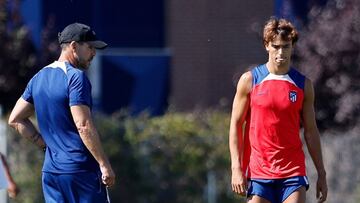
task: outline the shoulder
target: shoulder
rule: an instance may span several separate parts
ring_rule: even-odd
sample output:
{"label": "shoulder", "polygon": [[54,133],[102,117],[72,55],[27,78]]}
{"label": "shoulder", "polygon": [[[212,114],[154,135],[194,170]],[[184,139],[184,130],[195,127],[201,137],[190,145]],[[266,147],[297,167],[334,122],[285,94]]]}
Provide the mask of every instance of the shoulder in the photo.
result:
{"label": "shoulder", "polygon": [[83,80],[87,81],[88,79],[87,75],[86,75],[85,71],[75,68],[71,66],[67,66],[66,68],[67,72],[67,76],[70,81],[77,80]]}
{"label": "shoulder", "polygon": [[305,77],[304,82],[305,83],[304,86],[305,86],[304,89],[305,93],[310,92],[310,93],[315,91],[314,90],[313,84],[311,80],[309,78]]}
{"label": "shoulder", "polygon": [[250,71],[246,71],[248,72],[243,73],[240,78],[239,80],[239,84],[241,82],[246,82],[244,83],[251,82],[252,82],[253,76],[252,72]]}
{"label": "shoulder", "polygon": [[253,76],[251,71],[248,71],[241,75],[241,76],[238,82],[237,87],[237,92],[249,93],[251,91],[253,80]]}
{"label": "shoulder", "polygon": [[75,68],[69,68],[71,69],[66,69],[68,70],[67,73],[68,86],[71,90],[76,89],[89,89],[87,90],[91,91],[91,84],[85,72],[85,71],[80,70]]}
{"label": "shoulder", "polygon": [[251,70],[252,78],[253,85],[256,85],[260,83],[269,75],[269,72],[266,66],[266,64],[261,64],[263,65],[259,65],[255,67]]}
{"label": "shoulder", "polygon": [[315,97],[314,87],[313,86],[312,82],[309,78],[305,77],[304,86],[304,104],[307,105],[307,104],[312,105],[314,101]]}

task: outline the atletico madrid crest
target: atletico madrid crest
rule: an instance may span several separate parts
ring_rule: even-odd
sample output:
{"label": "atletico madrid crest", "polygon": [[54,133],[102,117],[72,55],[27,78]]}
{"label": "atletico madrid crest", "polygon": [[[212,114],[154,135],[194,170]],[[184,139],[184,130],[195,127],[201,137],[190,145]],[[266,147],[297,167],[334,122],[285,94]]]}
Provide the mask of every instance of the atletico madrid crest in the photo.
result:
{"label": "atletico madrid crest", "polygon": [[289,100],[294,103],[295,101],[296,103],[297,97],[297,92],[295,91],[290,91],[289,94]]}

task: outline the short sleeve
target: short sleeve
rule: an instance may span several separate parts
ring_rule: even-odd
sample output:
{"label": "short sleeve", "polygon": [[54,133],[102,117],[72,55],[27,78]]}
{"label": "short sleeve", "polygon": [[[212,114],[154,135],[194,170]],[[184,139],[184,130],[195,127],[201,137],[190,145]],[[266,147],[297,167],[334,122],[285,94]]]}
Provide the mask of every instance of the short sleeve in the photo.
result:
{"label": "short sleeve", "polygon": [[26,101],[32,104],[33,104],[33,100],[32,89],[34,78],[32,78],[27,85],[23,94],[22,93],[22,98]]}
{"label": "short sleeve", "polygon": [[81,105],[86,105],[90,108],[92,107],[91,86],[90,82],[85,73],[81,71],[78,72],[76,72],[70,77],[69,86],[69,104],[70,106]]}

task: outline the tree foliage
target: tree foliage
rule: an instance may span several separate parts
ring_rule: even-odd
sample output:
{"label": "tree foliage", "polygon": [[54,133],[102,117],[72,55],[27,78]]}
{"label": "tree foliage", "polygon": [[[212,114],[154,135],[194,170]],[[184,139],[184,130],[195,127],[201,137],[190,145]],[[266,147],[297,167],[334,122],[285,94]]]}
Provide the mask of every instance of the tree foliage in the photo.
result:
{"label": "tree foliage", "polygon": [[[215,175],[218,202],[242,202],[231,191],[229,173],[229,155],[227,143],[229,118],[227,113],[212,111],[207,112],[181,113],[169,112],[163,116],[150,118],[145,115],[135,118],[126,118],[120,115],[107,120],[103,118],[97,119],[100,132],[104,135],[105,147],[117,171],[119,183],[113,190],[113,197],[124,202],[172,202],[187,203],[206,202],[206,193],[209,171]],[[118,142],[114,146],[114,137]],[[108,129],[116,129],[111,133]]]}
{"label": "tree foliage", "polygon": [[[198,203],[207,202],[209,175],[216,179],[213,185],[216,192],[217,202],[227,203],[244,202],[241,198],[233,193],[230,186],[230,164],[228,146],[229,113],[217,111],[208,111],[206,112],[184,113],[169,112],[160,117],[150,117],[143,115],[136,118],[128,117],[122,113],[111,116],[97,115],[95,120],[97,128],[100,133],[103,146],[117,176],[117,182],[114,188],[110,189],[110,194],[113,202],[136,203],[160,203],[164,202],[181,203]],[[23,191],[14,202],[22,202],[35,203],[43,202],[40,184],[41,165],[43,157],[42,152],[18,135],[11,135],[9,152],[12,163],[13,174]],[[33,174],[32,177],[26,174]],[[22,153],[12,153],[19,151]]]}
{"label": "tree foliage", "polygon": [[[8,159],[12,175],[20,190],[19,194],[16,198],[11,200],[10,203],[39,203],[43,202],[43,199],[41,185],[41,172],[44,155],[43,151],[33,144],[28,140],[22,137],[18,134],[14,130],[9,128],[7,135],[8,149]],[[6,123],[5,119],[0,122]]]}
{"label": "tree foliage", "polygon": [[27,28],[21,21],[21,17],[17,2],[0,0],[0,42],[1,46],[0,53],[0,103],[6,111],[10,110],[22,93],[29,79],[34,75],[37,70],[37,58],[35,49],[29,37],[29,33]]}
{"label": "tree foliage", "polygon": [[341,130],[349,129],[357,125],[360,121],[359,117],[360,113],[360,81],[359,83],[360,72],[360,1],[356,0],[330,0],[324,8],[314,7],[309,14],[309,21],[301,35],[295,54],[295,62],[302,71],[313,80],[316,94],[316,114],[320,130],[330,129]]}

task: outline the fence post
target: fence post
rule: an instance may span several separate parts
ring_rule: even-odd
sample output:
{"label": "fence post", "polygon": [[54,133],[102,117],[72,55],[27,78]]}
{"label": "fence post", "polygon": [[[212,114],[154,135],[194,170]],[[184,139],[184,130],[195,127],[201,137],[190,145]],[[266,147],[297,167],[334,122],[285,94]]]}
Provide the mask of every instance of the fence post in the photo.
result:
{"label": "fence post", "polygon": [[217,201],[217,191],[216,176],[215,172],[213,170],[209,170],[207,173],[207,186],[206,191],[207,195],[206,195],[208,203],[216,203]]}

